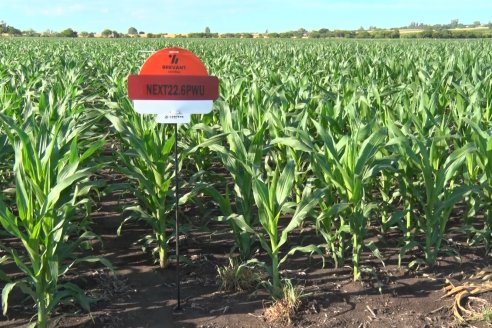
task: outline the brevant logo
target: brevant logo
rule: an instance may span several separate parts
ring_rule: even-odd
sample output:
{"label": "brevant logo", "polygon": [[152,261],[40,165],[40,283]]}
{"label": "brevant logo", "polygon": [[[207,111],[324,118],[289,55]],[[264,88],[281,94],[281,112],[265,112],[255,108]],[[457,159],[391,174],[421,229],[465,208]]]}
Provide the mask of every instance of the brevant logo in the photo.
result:
{"label": "brevant logo", "polygon": [[174,53],[173,55],[169,55],[169,56],[171,59],[171,64],[175,65],[178,64],[179,59],[177,57]]}
{"label": "brevant logo", "polygon": [[169,65],[164,65],[163,64],[162,69],[166,70],[177,71],[184,70],[186,69],[186,65],[178,65],[179,59],[176,54],[171,54],[173,55],[169,55],[169,57],[171,60],[171,64]]}

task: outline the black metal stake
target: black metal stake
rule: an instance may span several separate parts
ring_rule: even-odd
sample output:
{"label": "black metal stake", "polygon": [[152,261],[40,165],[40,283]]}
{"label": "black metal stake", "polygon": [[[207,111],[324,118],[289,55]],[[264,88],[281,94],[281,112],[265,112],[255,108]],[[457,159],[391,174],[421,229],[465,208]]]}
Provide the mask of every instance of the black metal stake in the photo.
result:
{"label": "black metal stake", "polygon": [[175,203],[175,232],[176,262],[176,272],[177,294],[177,305],[174,311],[181,311],[180,296],[180,276],[179,245],[179,230],[178,217],[179,195],[179,182],[178,173],[179,169],[178,150],[178,125],[176,122],[175,127],[175,142],[174,146],[175,164]]}

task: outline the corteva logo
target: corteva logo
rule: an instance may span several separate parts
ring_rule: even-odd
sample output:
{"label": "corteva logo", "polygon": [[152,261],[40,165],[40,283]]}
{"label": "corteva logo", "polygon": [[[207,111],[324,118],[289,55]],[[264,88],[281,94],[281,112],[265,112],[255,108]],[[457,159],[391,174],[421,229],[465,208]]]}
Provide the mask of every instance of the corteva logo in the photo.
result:
{"label": "corteva logo", "polygon": [[177,55],[175,54],[171,54],[173,55],[169,55],[169,57],[171,60],[171,64],[165,65],[162,66],[162,69],[167,70],[172,70],[176,71],[180,70],[184,70],[186,69],[186,65],[178,65],[179,59]]}

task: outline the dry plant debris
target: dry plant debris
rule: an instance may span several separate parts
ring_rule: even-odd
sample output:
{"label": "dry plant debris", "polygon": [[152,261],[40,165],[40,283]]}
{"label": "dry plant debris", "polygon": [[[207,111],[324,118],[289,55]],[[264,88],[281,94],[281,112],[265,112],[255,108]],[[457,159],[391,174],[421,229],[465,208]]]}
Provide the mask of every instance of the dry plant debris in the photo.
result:
{"label": "dry plant debris", "polygon": [[476,296],[492,291],[492,267],[489,266],[482,269],[477,273],[459,281],[452,279],[446,279],[447,286],[443,287],[446,294],[441,298],[450,297],[454,297],[453,301],[452,310],[455,317],[461,322],[477,320],[482,320],[484,309],[491,308],[492,306],[486,299],[478,297]]}

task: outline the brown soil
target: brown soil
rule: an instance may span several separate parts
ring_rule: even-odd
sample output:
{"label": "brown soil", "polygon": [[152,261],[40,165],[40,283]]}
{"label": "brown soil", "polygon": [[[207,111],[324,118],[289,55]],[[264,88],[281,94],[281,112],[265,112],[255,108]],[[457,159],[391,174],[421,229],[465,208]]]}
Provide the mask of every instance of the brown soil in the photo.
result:
{"label": "brown soil", "polygon": [[[227,264],[228,255],[233,242],[226,226],[216,225],[208,233],[201,229],[191,230],[180,242],[180,251],[185,257],[181,267],[181,299],[182,311],[173,311],[176,304],[176,266],[172,262],[167,269],[160,269],[154,262],[149,253],[143,253],[141,247],[134,243],[150,231],[143,223],[129,223],[123,228],[121,236],[116,236],[116,231],[123,217],[121,207],[127,200],[114,196],[103,199],[98,210],[93,215],[95,232],[101,236],[104,245],[95,251],[111,260],[115,269],[115,274],[95,265],[82,266],[67,279],[73,279],[92,296],[99,300],[92,306],[90,314],[71,308],[59,308],[59,314],[52,321],[53,327],[208,327],[213,328],[270,327],[262,314],[271,303],[266,291],[234,293],[219,291],[216,281],[216,266]],[[393,245],[383,245],[381,249],[386,267],[370,253],[364,253],[364,266],[369,269],[363,276],[363,282],[353,282],[351,267],[336,268],[328,261],[323,269],[320,257],[294,256],[284,269],[283,275],[292,279],[296,285],[303,287],[306,294],[301,307],[291,326],[306,327],[447,327],[457,326],[450,309],[452,299],[442,299],[445,278],[459,279],[489,264],[489,259],[482,256],[484,250],[467,248],[464,243],[454,241],[450,246],[460,253],[460,259],[450,256],[442,257],[435,268],[411,270],[397,266],[396,260],[399,249]],[[0,327],[24,327],[34,314],[33,306],[19,301],[23,298],[14,293],[7,317],[0,316]],[[472,323],[477,327],[486,327],[486,322]],[[301,243],[303,239],[293,236],[293,242]],[[188,217],[189,220],[204,221],[194,217]]]}

